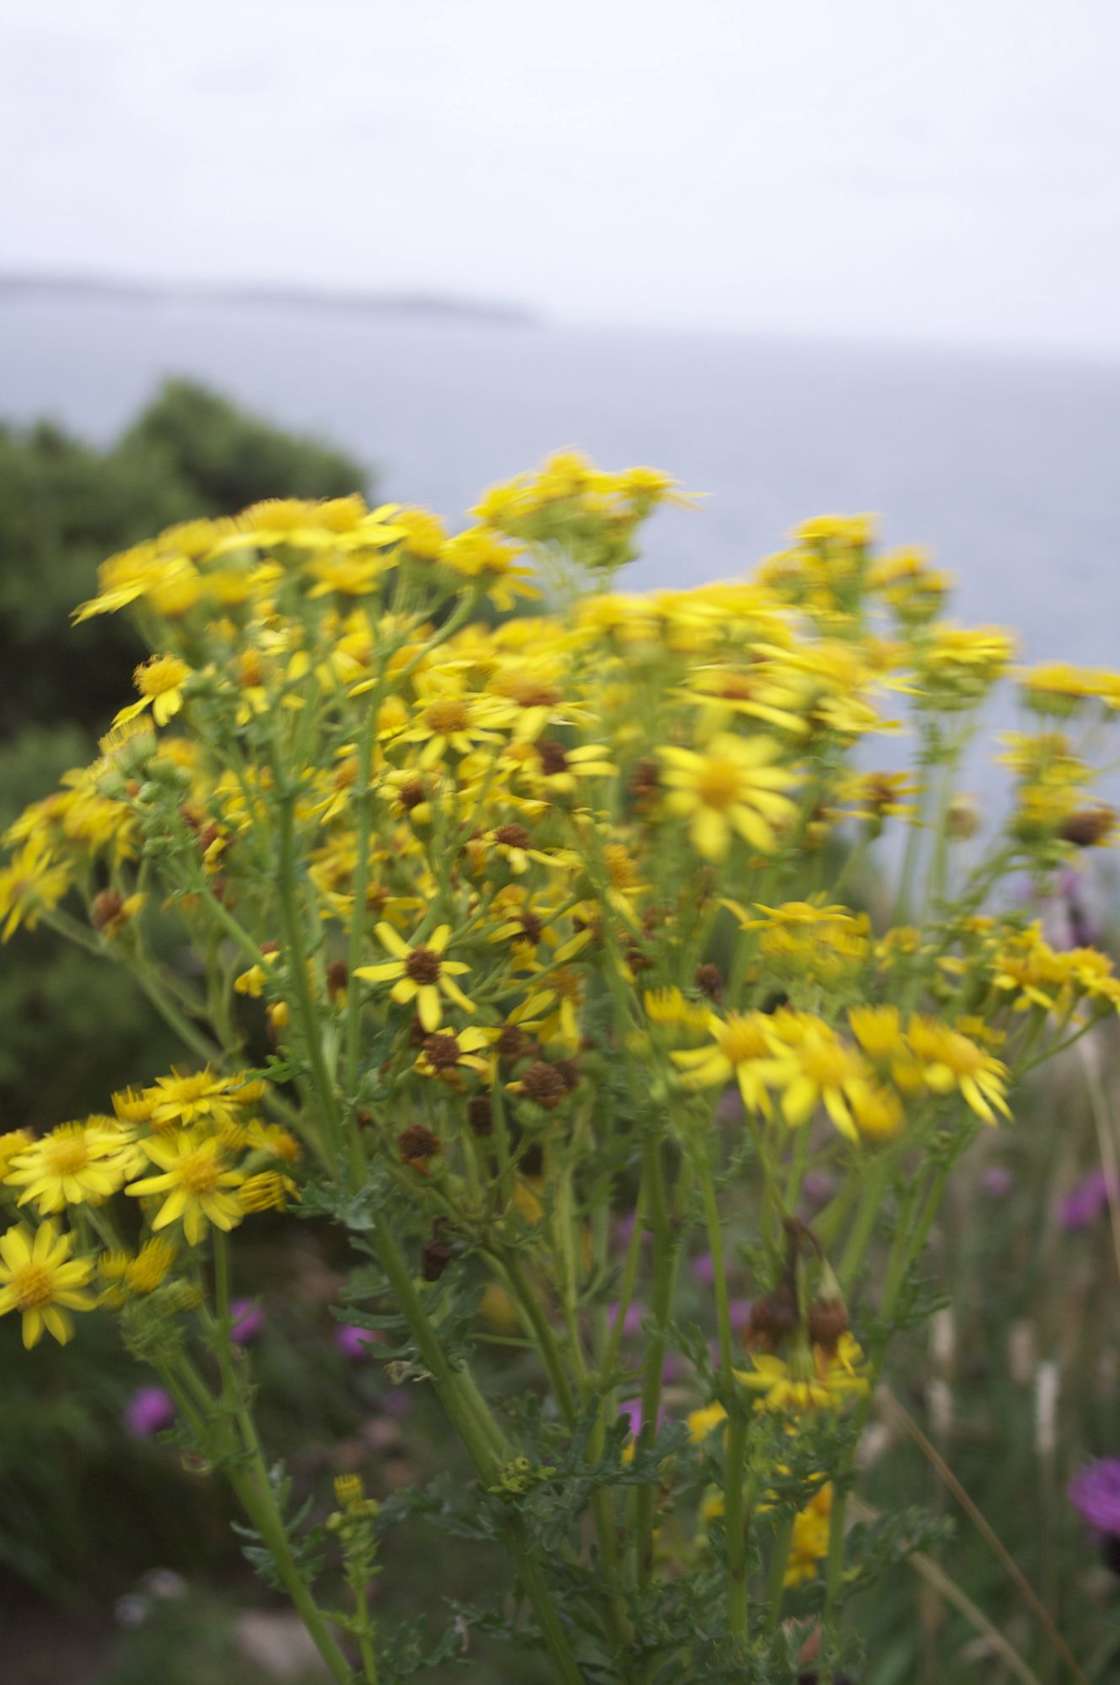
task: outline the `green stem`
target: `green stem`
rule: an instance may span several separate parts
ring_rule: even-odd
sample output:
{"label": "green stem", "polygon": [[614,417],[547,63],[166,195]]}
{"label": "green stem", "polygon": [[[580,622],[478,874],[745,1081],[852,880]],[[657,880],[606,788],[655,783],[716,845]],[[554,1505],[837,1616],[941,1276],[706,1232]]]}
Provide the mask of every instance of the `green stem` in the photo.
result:
{"label": "green stem", "polygon": [[777,1632],[781,1618],[785,1577],[794,1524],[794,1515],[786,1515],[777,1525],[773,1540],[768,1587],[766,1633],[770,1636]]}
{"label": "green stem", "polygon": [[293,1556],[254,1433],[252,1439],[254,1448],[249,1450],[250,1466],[248,1473],[230,1473],[231,1483],[247,1514],[271,1553],[280,1579],[331,1675],[338,1685],[352,1685],[352,1673]]}
{"label": "green stem", "polygon": [[721,1366],[726,1383],[731,1383],[733,1361],[733,1342],[728,1291],[726,1277],[722,1228],[711,1161],[703,1145],[696,1155],[705,1214],[707,1238],[713,1264],[713,1279]]}
{"label": "green stem", "polygon": [[844,1565],[847,1490],[834,1488],[832,1511],[830,1517],[829,1546],[826,1568],[825,1602],[822,1623],[821,1666],[821,1685],[833,1685],[837,1624],[838,1604]]}
{"label": "green stem", "polygon": [[905,924],[909,913],[911,893],[924,838],[925,819],[929,800],[929,764],[925,762],[923,752],[922,762],[925,768],[918,810],[911,821],[905,849],[891,921],[892,927]]}
{"label": "green stem", "polygon": [[[748,1634],[749,1609],[747,1563],[747,1528],[749,1519],[744,1505],[743,1470],[747,1438],[747,1421],[741,1414],[735,1414],[726,1433],[724,1486],[727,1541],[726,1601],[728,1625],[734,1639],[744,1647]],[[723,1385],[730,1392],[735,1387],[733,1345],[722,1229],[710,1156],[703,1146],[696,1155],[706,1222],[707,1237],[713,1263],[713,1278]]]}
{"label": "green stem", "polygon": [[[227,1474],[236,1496],[271,1554],[278,1575],[336,1685],[352,1685],[352,1673],[294,1557],[271,1483],[257,1433],[236,1372],[230,1334],[229,1302],[230,1282],[228,1243],[225,1234],[215,1230],[215,1295],[218,1315],[214,1330],[224,1405],[233,1415],[241,1442],[241,1454],[227,1461]],[[172,1389],[173,1376],[168,1375],[169,1387],[191,1421],[204,1449],[207,1441],[206,1425],[181,1388]],[[195,1378],[195,1388],[203,1384]]]}
{"label": "green stem", "polygon": [[887,1150],[881,1151],[867,1173],[855,1220],[844,1251],[838,1274],[845,1297],[850,1296],[857,1274],[873,1235],[876,1220],[879,1214],[891,1164],[891,1153]]}
{"label": "green stem", "polygon": [[518,1571],[529,1599],[532,1603],[557,1670],[559,1679],[566,1685],[585,1685],[584,1677],[571,1652],[567,1634],[561,1622],[540,1566],[536,1559],[524,1546],[523,1529],[518,1525],[523,1552],[518,1559]]}
{"label": "green stem", "polygon": [[213,1246],[215,1301],[219,1325],[227,1332],[230,1321],[230,1268],[228,1236],[220,1230],[215,1229]]}
{"label": "green stem", "polygon": [[295,838],[295,790],[284,790],[280,797],[278,884],[291,983],[296,999],[308,1058],[332,1153],[337,1161],[339,1146],[339,1111],[333,1083],[326,1066],[317,1015],[308,977],[307,960],[296,881]]}
{"label": "green stem", "polygon": [[511,1290],[544,1361],[556,1398],[568,1428],[574,1428],[577,1418],[576,1400],[554,1333],[516,1253],[506,1249],[501,1255],[500,1261]]}
{"label": "green stem", "polygon": [[[645,1204],[650,1213],[654,1238],[654,1280],[651,1306],[654,1328],[647,1345],[641,1396],[642,1418],[641,1437],[651,1440],[656,1436],[668,1324],[674,1294],[678,1259],[678,1246],[669,1220],[660,1140],[651,1132],[647,1132],[644,1150]],[[652,1575],[652,1536],[656,1493],[652,1483],[638,1487],[635,1508],[634,1543],[636,1575],[639,1584],[646,1584]]]}
{"label": "green stem", "polygon": [[364,1587],[356,1584],[353,1589],[355,1602],[355,1609],[359,1631],[359,1649],[364,1673],[367,1685],[379,1685],[379,1676],[373,1642],[370,1631],[370,1622],[367,1593]]}
{"label": "green stem", "polygon": [[[497,1485],[501,1472],[503,1437],[468,1372],[452,1368],[423,1306],[408,1266],[393,1236],[380,1224],[372,1236],[379,1260],[405,1316],[444,1409],[463,1442],[485,1488]],[[583,1685],[582,1677],[542,1572],[529,1546],[522,1521],[515,1515],[506,1524],[520,1574],[561,1679],[568,1685]]]}
{"label": "green stem", "polygon": [[754,1490],[744,1491],[744,1467],[749,1423],[744,1415],[735,1415],[728,1430],[725,1460],[725,1509],[728,1563],[727,1608],[729,1630],[739,1647],[745,1649],[749,1634],[748,1546]]}

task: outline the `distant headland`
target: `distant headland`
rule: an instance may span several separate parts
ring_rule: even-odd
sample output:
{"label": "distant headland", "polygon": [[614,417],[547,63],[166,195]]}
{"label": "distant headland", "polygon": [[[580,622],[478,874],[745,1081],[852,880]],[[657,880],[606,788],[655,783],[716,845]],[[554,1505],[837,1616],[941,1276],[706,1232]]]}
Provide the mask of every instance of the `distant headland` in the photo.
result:
{"label": "distant headland", "polygon": [[455,319],[485,320],[504,325],[538,325],[542,319],[537,312],[519,303],[423,291],[382,292],[356,289],[333,289],[291,284],[159,281],[97,275],[22,272],[0,273],[0,303],[13,298],[97,302],[118,302],[142,305],[194,304],[260,308],[277,308],[357,314],[388,314]]}

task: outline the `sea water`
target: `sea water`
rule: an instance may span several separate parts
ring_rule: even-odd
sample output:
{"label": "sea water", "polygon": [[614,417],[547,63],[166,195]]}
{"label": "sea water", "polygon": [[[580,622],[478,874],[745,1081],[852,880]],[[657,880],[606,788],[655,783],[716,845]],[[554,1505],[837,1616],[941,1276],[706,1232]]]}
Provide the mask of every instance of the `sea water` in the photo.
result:
{"label": "sea water", "polygon": [[480,319],[257,305],[15,297],[0,302],[0,418],[23,422],[45,414],[101,443],[127,423],[167,374],[199,378],[289,427],[312,432],[353,452],[374,469],[381,497],[425,504],[458,522],[482,487],[533,464],[556,447],[578,446],[610,469],[644,462],[667,470],[702,498],[696,511],[664,510],[650,526],[643,557],[625,579],[635,589],[733,577],[782,544],[793,522],[824,512],[877,512],[885,542],[924,545],[960,582],[954,613],[967,623],[1000,622],[1018,628],[1027,655],[1120,666],[1117,470],[1120,453],[1120,364],[891,346],[794,343],[743,336],[506,323]]}

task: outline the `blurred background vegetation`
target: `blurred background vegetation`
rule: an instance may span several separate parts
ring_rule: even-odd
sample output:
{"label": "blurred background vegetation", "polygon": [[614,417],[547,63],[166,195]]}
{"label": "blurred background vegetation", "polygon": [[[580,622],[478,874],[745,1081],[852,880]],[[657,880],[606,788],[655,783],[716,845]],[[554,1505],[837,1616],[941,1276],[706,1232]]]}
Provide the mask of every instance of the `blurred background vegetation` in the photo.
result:
{"label": "blurred background vegetation", "polygon": [[[110,449],[100,451],[45,421],[24,430],[0,426],[0,637],[5,653],[5,683],[0,689],[0,825],[6,825],[27,803],[48,793],[66,770],[89,762],[97,740],[130,690],[130,669],[146,654],[124,616],[102,616],[71,627],[70,611],[94,591],[97,565],[108,555],[190,516],[234,513],[252,501],[273,496],[331,497],[370,488],[369,470],[340,451],[281,431],[198,384],[171,379]],[[63,945],[49,934],[21,939],[0,977],[0,1111],[5,1127],[43,1126],[101,1107],[127,1071],[139,1078],[165,1069],[176,1048],[137,990],[118,970]]]}

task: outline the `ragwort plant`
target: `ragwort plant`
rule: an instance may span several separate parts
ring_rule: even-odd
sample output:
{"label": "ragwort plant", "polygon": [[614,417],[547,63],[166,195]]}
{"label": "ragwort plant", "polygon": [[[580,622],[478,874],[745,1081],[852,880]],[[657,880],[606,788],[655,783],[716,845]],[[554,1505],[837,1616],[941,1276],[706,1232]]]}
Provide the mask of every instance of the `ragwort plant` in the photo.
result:
{"label": "ragwort plant", "polygon": [[[1074,735],[1120,709],[1120,677],[1052,665],[1015,674],[1027,724],[1005,744],[1014,790],[1004,819],[985,825],[956,788],[981,707],[1014,659],[1010,636],[941,620],[948,582],[913,551],[877,555],[867,518],[814,519],[749,579],[639,596],[611,589],[642,521],[676,490],[652,469],[607,474],[568,454],[489,492],[454,537],[429,513],[359,500],[261,502],[237,518],[193,521],[109,559],[79,616],[129,612],[152,651],[96,760],[10,828],[0,890],[4,935],[39,922],[129,968],[183,1044],[185,1064],[147,1087],[114,1093],[111,1113],[0,1137],[0,1311],[21,1313],[25,1345],[72,1338],[75,1312],[118,1316],[124,1342],[176,1399],[182,1447],[228,1480],[246,1515],[249,1554],[297,1608],[336,1683],[388,1681],[459,1656],[464,1629],[504,1630],[563,1681],[837,1680],[860,1659],[849,1603],[938,1532],[915,1513],[875,1517],[852,1497],[858,1445],[892,1336],[936,1307],[920,1262],[951,1168],[979,1131],[1007,1120],[1014,1081],[1117,1008],[1120,986],[1095,948],[1055,952],[1023,911],[1000,912],[999,885],[1024,870],[1042,887],[1077,847],[1106,840],[1112,825]],[[470,1484],[374,1501],[356,1476],[298,1502],[258,1439],[250,1358],[230,1337],[238,1230],[274,1211],[340,1226],[355,1254],[345,1316],[376,1328],[394,1379],[432,1386],[469,1462]],[[488,1609],[463,1610],[432,1643],[371,1615],[370,1586],[398,1525],[423,1522],[506,1547],[510,1580]],[[866,745],[909,711],[915,748],[910,771],[874,771]],[[176,920],[183,964],[159,962],[148,932]],[[849,905],[854,889],[895,872],[870,913]],[[702,1252],[710,1288],[681,1266]],[[745,1326],[734,1283],[753,1295]]]}

